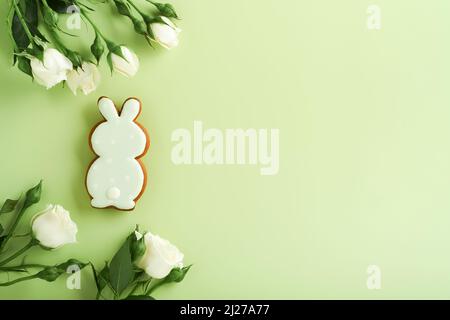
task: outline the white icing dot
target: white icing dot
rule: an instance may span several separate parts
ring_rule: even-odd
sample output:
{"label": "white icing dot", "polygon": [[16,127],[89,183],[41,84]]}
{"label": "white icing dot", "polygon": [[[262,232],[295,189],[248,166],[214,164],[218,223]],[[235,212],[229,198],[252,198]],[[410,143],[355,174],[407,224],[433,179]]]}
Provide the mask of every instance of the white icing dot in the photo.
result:
{"label": "white icing dot", "polygon": [[113,200],[118,199],[120,196],[120,190],[116,187],[112,187],[107,190],[107,194],[106,194],[108,199]]}
{"label": "white icing dot", "polygon": [[111,142],[111,146],[112,145],[116,144],[116,140],[115,139],[111,139],[110,144]]}

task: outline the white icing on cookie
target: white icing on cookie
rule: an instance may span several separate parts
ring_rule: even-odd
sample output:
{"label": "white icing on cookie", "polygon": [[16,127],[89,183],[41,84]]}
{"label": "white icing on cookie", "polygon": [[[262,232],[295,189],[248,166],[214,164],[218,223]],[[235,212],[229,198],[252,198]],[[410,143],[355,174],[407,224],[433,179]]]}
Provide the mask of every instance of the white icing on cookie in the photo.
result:
{"label": "white icing on cookie", "polygon": [[101,113],[107,121],[97,126],[91,136],[91,144],[94,151],[99,157],[90,167],[87,176],[86,183],[88,191],[92,198],[91,203],[93,207],[102,208],[113,206],[122,210],[129,210],[135,208],[135,200],[144,188],[145,176],[142,167],[136,159],[144,153],[147,143],[147,137],[144,131],[134,121],[140,113],[140,102],[135,99],[128,99],[123,106],[120,115],[110,98],[103,98],[99,99],[98,106]]}

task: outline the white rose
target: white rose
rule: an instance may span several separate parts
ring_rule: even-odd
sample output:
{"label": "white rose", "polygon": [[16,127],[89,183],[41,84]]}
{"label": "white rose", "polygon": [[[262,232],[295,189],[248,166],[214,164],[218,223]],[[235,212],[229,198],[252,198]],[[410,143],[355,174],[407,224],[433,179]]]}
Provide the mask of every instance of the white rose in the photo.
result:
{"label": "white rose", "polygon": [[136,54],[127,47],[121,46],[120,48],[124,59],[120,56],[113,53],[111,55],[112,62],[114,70],[124,75],[125,76],[130,77],[134,76],[137,72],[139,68],[139,60]]}
{"label": "white rose", "polygon": [[67,76],[67,84],[71,91],[76,95],[79,88],[86,95],[90,94],[91,92],[95,91],[100,82],[101,77],[98,69],[96,65],[92,63],[87,62],[83,62],[81,67],[76,70],[75,69],[70,71]]}
{"label": "white rose", "polygon": [[67,75],[68,71],[72,70],[73,66],[70,60],[57,50],[52,48],[48,48],[44,50],[43,57],[43,61],[40,60],[34,57],[30,59],[30,62],[33,76],[36,82],[44,86],[48,89],[63,81],[67,79]]}
{"label": "white rose", "polygon": [[46,209],[34,217],[32,223],[32,229],[34,237],[38,240],[43,247],[53,249],[63,245],[76,242],[77,225],[70,219],[70,213],[61,206],[57,205],[49,205]]}
{"label": "white rose", "polygon": [[[145,271],[150,277],[157,279],[164,279],[170,272],[174,268],[183,266],[183,261],[184,255],[180,252],[178,248],[173,245],[168,241],[156,235],[152,235],[150,232],[144,235],[145,238],[146,250],[142,258],[138,261],[137,266]],[[140,235],[136,234],[138,240]]]}
{"label": "white rose", "polygon": [[166,23],[161,23],[159,22],[150,24],[150,27],[156,42],[157,42],[161,45],[167,49],[171,49],[177,47],[179,43],[178,35],[181,31],[169,18],[162,16],[161,19]]}

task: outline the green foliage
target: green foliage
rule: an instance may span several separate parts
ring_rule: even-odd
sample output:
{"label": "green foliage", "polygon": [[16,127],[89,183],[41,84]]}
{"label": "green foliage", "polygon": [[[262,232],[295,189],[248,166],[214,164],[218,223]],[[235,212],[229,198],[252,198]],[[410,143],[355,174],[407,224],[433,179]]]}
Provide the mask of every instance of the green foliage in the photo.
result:
{"label": "green foliage", "polygon": [[9,199],[7,199],[4,203],[0,210],[0,214],[12,212],[16,207],[17,203],[18,203],[19,199],[15,200]]}
{"label": "green foliage", "polygon": [[103,290],[109,282],[109,267],[107,262],[105,262],[105,265],[103,269],[98,273],[93,264],[91,264],[92,269],[96,286],[97,288],[97,293],[98,291],[97,298],[98,298]]}
{"label": "green foliage", "polygon": [[24,28],[20,22],[20,21],[16,13],[15,13],[13,18],[12,27],[12,32],[13,38],[19,50],[21,50],[25,49],[29,46],[30,42],[29,38],[28,38]]}
{"label": "green foliage", "polygon": [[97,32],[93,43],[90,48],[91,50],[91,52],[94,56],[97,62],[97,66],[98,65],[100,60],[104,53],[105,49],[104,45],[101,39],[101,37]]}
{"label": "green foliage", "polygon": [[49,27],[57,29],[58,27],[58,22],[59,18],[58,13],[48,6],[47,1],[43,0],[43,4],[41,7],[42,16],[44,21]]}
{"label": "green foliage", "polygon": [[[32,36],[39,35],[38,28],[38,11],[36,1],[19,0],[18,5],[19,10],[21,10],[23,19],[27,26]],[[13,37],[19,51],[25,50],[29,46],[31,42],[27,35],[26,29],[23,25],[20,20],[17,12],[15,12],[14,15],[11,28]]]}
{"label": "green foliage", "polygon": [[[132,261],[136,261],[137,260],[144,255],[144,254],[146,250],[145,238],[143,234],[139,241],[136,237],[135,233],[133,233],[129,236],[130,242],[130,249],[131,253]],[[136,231],[138,231],[137,228]]]}
{"label": "green foliage", "polygon": [[174,268],[169,274],[163,281],[166,283],[176,282],[177,283],[183,281],[187,273],[191,267],[193,265],[189,265],[189,266],[181,268]]}
{"label": "green foliage", "polygon": [[110,288],[115,299],[134,300],[155,300],[151,294],[155,289],[163,285],[176,282],[177,283],[181,282],[189,270],[191,266],[180,268],[176,268],[171,271],[167,277],[156,282],[141,269],[136,266],[133,262],[137,260],[144,254],[146,249],[144,235],[138,241],[135,231],[139,231],[137,226],[135,230],[130,234],[114,256],[109,265],[107,262],[101,272],[97,272],[92,264],[92,269],[98,292],[96,298],[104,297],[103,292],[106,288]]}
{"label": "green foliage", "polygon": [[133,279],[134,273],[132,261],[130,242],[130,238],[128,238],[119,250],[115,255],[111,261],[109,268],[109,278],[111,286],[115,293],[119,295],[126,289]]}
{"label": "green foliage", "polygon": [[113,0],[116,7],[119,13],[120,14],[125,16],[129,18],[133,24],[135,32],[142,35],[148,35],[147,32],[147,26],[144,20],[138,15],[140,14],[136,14],[132,11],[131,7],[127,1],[123,0]]}
{"label": "green foliage", "polygon": [[1,254],[6,244],[12,236],[20,220],[27,209],[34,204],[40,201],[41,194],[42,188],[42,179],[37,185],[30,189],[26,193],[24,202],[22,206],[15,217],[11,225],[8,230],[8,234],[5,235],[0,238],[0,254]]}
{"label": "green foliage", "polygon": [[185,277],[192,265],[191,265],[181,268],[176,268],[172,269],[170,273],[163,279],[162,279],[147,290],[146,293],[149,295],[155,291],[158,288],[164,285],[166,285],[172,283],[179,283],[184,280]]}
{"label": "green foliage", "polygon": [[19,70],[20,70],[24,73],[32,77],[33,77],[32,71],[31,64],[29,59],[22,56],[18,56],[20,57],[17,57],[18,65]]}
{"label": "green foliage", "polygon": [[[15,210],[16,214],[6,234],[4,228],[0,225],[0,256],[0,272],[7,272],[28,273],[30,269],[40,268],[41,270],[34,274],[6,282],[0,283],[0,286],[9,286],[21,282],[36,279],[41,279],[50,282],[52,282],[68,271],[71,266],[77,265],[80,270],[89,264],[74,259],[70,259],[62,263],[50,266],[38,264],[25,264],[23,261],[21,265],[15,266],[8,266],[8,264],[23,254],[29,249],[39,244],[39,240],[31,236],[29,243],[6,258],[2,256],[5,244],[10,240],[17,238],[18,236],[14,234],[16,228],[27,208],[39,202],[41,198],[42,188],[42,179],[37,185],[29,189],[25,194],[22,206],[19,206],[20,200],[15,200],[7,199],[0,210],[3,213],[11,212]],[[24,236],[30,236],[30,232]]]}
{"label": "green foliage", "polygon": [[114,67],[113,66],[112,58],[112,54],[114,54],[126,60],[126,59],[122,51],[122,49],[120,45],[117,45],[112,43],[108,43],[108,49],[109,51],[107,57],[107,62],[110,68],[111,72],[112,72]]}
{"label": "green foliage", "polygon": [[[40,60],[42,61],[43,59],[43,55],[44,51],[43,51],[42,47],[36,45],[31,48],[26,49],[26,51],[25,52],[29,55],[27,56],[35,57]],[[27,57],[26,54],[25,57]]]}
{"label": "green foliage", "polygon": [[74,67],[75,68],[79,67],[82,65],[83,59],[80,54],[74,51],[69,50],[65,50],[65,52],[64,52],[66,56],[72,63]]}
{"label": "green foliage", "polygon": [[148,2],[150,2],[157,8],[161,15],[166,17],[171,18],[179,19],[174,7],[171,4],[167,3],[159,3],[151,1]]}
{"label": "green foliage", "polygon": [[46,281],[51,282],[55,281],[62,273],[60,269],[59,269],[55,266],[51,267],[47,267],[43,270],[37,273],[36,278],[38,278]]}
{"label": "green foliage", "polygon": [[[104,35],[87,13],[95,10],[95,6],[105,3],[110,3],[115,6],[119,14],[128,18],[131,22],[136,33],[144,36],[149,45],[152,46],[151,40],[155,40],[149,24],[158,21],[160,16],[165,16],[169,18],[179,19],[175,9],[171,4],[147,1],[157,8],[158,12],[151,15],[151,11],[142,10],[131,0],[88,0],[93,6],[86,5],[85,1],[71,0],[16,0],[11,2],[10,12],[7,17],[8,32],[13,43],[13,64],[17,66],[19,70],[33,78],[33,74],[30,61],[34,57],[42,61],[44,48],[53,47],[65,55],[72,63],[75,68],[80,67],[84,61],[96,61],[98,65],[106,50],[104,43],[108,49],[107,63],[112,71],[113,67],[111,53],[122,55],[110,49],[115,46],[113,42]],[[58,25],[60,14],[71,14],[77,13],[91,26],[95,33],[95,37],[90,47],[90,52],[95,59],[82,56],[77,52],[67,48],[66,44],[58,38],[58,34],[62,33],[74,36]],[[38,28],[43,26],[47,28],[48,33],[51,37],[47,40]]]}
{"label": "green foliage", "polygon": [[37,185],[29,189],[25,194],[22,207],[18,205],[23,201],[7,199],[0,210],[1,214],[16,210],[17,216],[5,235],[5,229],[0,224],[0,272],[28,273],[30,269],[42,269],[36,273],[6,282],[0,283],[0,287],[13,285],[17,283],[35,279],[40,279],[51,283],[68,272],[70,266],[77,265],[80,270],[90,265],[92,270],[97,291],[97,299],[105,297],[104,292],[107,287],[111,290],[114,299],[135,300],[154,300],[151,293],[160,286],[171,283],[179,283],[184,279],[191,266],[180,268],[175,268],[163,279],[156,282],[134,263],[146,253],[145,233],[137,240],[138,227],[128,236],[120,248],[115,254],[110,262],[107,262],[99,273],[92,263],[84,263],[73,258],[55,265],[27,264],[23,263],[12,267],[8,264],[23,254],[30,248],[39,244],[39,240],[32,237],[27,245],[6,258],[2,258],[3,249],[6,242],[12,238],[16,227],[20,219],[27,208],[40,201],[42,190],[42,180]]}
{"label": "green foliage", "polygon": [[84,267],[88,265],[87,263],[83,263],[75,259],[70,259],[65,262],[54,266],[50,266],[46,267],[41,271],[36,274],[36,278],[38,278],[49,282],[53,282],[63,274],[67,273],[68,268],[71,266],[77,265],[81,271]]}
{"label": "green foliage", "polygon": [[113,0],[114,3],[119,13],[120,14],[132,19],[134,18],[134,15],[132,13],[132,11],[130,6],[127,1],[121,0]]}
{"label": "green foliage", "polygon": [[68,271],[66,270],[71,266],[77,265],[78,266],[80,270],[89,265],[88,263],[84,263],[76,259],[72,259],[74,258],[70,259],[65,262],[58,264],[56,267],[62,270]]}
{"label": "green foliage", "polygon": [[38,203],[40,201],[42,189],[42,179],[37,185],[27,191],[25,197],[25,201],[22,210],[23,211],[34,204]]}

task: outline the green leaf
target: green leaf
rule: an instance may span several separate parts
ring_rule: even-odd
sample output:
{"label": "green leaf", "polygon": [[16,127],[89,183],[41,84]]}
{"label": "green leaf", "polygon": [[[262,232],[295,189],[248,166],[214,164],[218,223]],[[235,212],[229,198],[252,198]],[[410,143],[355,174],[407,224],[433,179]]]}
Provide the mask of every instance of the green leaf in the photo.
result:
{"label": "green leaf", "polygon": [[113,43],[109,42],[108,44],[108,48],[109,52],[107,56],[107,62],[112,74],[114,67],[112,60],[112,54],[116,54],[117,55],[125,60],[127,60],[124,56],[124,55],[122,51],[122,45],[117,45]]}
{"label": "green leaf", "polygon": [[18,56],[20,57],[17,57],[18,65],[19,70],[20,70],[24,73],[32,77],[33,79],[33,75],[31,66],[30,61],[28,58],[22,56]]}
{"label": "green leaf", "polygon": [[[18,4],[19,8],[31,34],[33,35],[41,35],[38,30],[38,10],[37,5],[35,1],[20,0]],[[30,42],[22,25],[16,13],[14,13],[11,29],[14,41],[16,42],[17,47],[21,52],[29,46]]]}
{"label": "green leaf", "polygon": [[190,265],[182,268],[178,268],[172,269],[170,273],[163,279],[158,282],[152,287],[147,291],[147,294],[151,294],[153,291],[162,286],[171,283],[178,283],[184,280],[185,277],[192,265]]}
{"label": "green leaf", "polygon": [[21,50],[25,49],[29,46],[30,42],[22,25],[16,13],[15,13],[13,17],[12,26],[12,32],[13,38],[19,50]]}
{"label": "green leaf", "polygon": [[94,273],[94,277],[97,289],[99,293],[103,290],[109,281],[109,267],[107,262],[105,262],[105,266],[98,274],[94,267],[92,264],[92,268]]}
{"label": "green leaf", "polygon": [[107,62],[111,72],[112,73],[114,68],[113,66],[111,52],[109,52],[107,56]]}
{"label": "green leaf", "polygon": [[59,18],[58,13],[50,8],[49,6],[44,5],[40,7],[42,8],[41,9],[44,22],[50,27],[53,28],[57,28],[57,26]]}
{"label": "green leaf", "polygon": [[28,273],[28,270],[26,268],[19,266],[17,267],[0,267],[0,272],[11,272],[24,273]]}
{"label": "green leaf", "polygon": [[144,20],[140,19],[133,18],[132,20],[135,32],[142,35],[148,35],[147,30],[147,25]]}
{"label": "green leaf", "polygon": [[90,48],[92,53],[94,56],[97,62],[97,66],[98,65],[101,58],[104,53],[105,49],[105,48],[102,41],[100,36],[96,33],[96,35],[93,43]]}
{"label": "green leaf", "polygon": [[26,21],[31,33],[33,36],[37,35],[41,35],[39,31],[38,30],[38,9],[36,1],[33,1],[21,0],[22,5],[25,6],[26,4],[26,8],[24,13],[24,17],[25,21]]}
{"label": "green leaf", "polygon": [[147,25],[144,20],[140,17],[136,16],[133,14],[130,6],[126,1],[122,0],[113,0],[116,7],[119,13],[120,14],[125,16],[129,18],[132,22],[136,33],[144,35],[148,35],[147,30]]}
{"label": "green leaf", "polygon": [[36,277],[40,279],[44,280],[48,282],[52,282],[56,280],[63,272],[55,266],[50,266],[52,267],[47,267],[41,271],[36,274]]}
{"label": "green leaf", "polygon": [[12,212],[15,208],[19,200],[17,200],[7,199],[0,210],[0,214]]}
{"label": "green leaf", "polygon": [[166,283],[169,283],[174,282],[178,283],[184,280],[185,277],[192,265],[189,265],[189,266],[181,268],[178,268],[172,269],[168,276],[162,280]]}
{"label": "green leaf", "polygon": [[153,297],[144,295],[132,295],[130,296],[129,296],[122,300],[156,300]]}
{"label": "green leaf", "polygon": [[124,55],[122,51],[122,46],[120,45],[116,45],[114,46],[109,49],[111,53],[113,53],[121,57],[125,60],[127,60]]}
{"label": "green leaf", "polygon": [[65,262],[57,265],[56,267],[66,272],[69,267],[74,265],[78,265],[79,268],[82,269],[88,265],[88,263],[84,263],[76,259],[70,259]]}
{"label": "green leaf", "polygon": [[119,295],[125,290],[132,280],[134,275],[133,266],[131,258],[130,247],[130,241],[128,237],[125,242],[119,250],[115,255],[111,261],[109,268],[109,277],[110,283],[115,292]]}
{"label": "green leaf", "polygon": [[3,242],[7,237],[6,234],[5,236],[1,236],[0,239],[0,246]]}
{"label": "green leaf", "polygon": [[37,278],[51,282],[55,281],[57,278],[63,274],[67,273],[68,268],[73,265],[78,265],[79,268],[82,269],[89,264],[81,262],[75,259],[70,259],[65,262],[54,266],[50,266],[45,268],[41,271],[36,274]]}
{"label": "green leaf", "polygon": [[90,264],[94,279],[97,289],[100,293],[101,289],[100,291],[99,281],[99,278],[97,270],[95,268],[94,264],[91,262]]}
{"label": "green leaf", "polygon": [[130,5],[126,2],[122,0],[113,0],[116,7],[119,13],[119,14],[132,18],[134,17],[131,11]]}
{"label": "green leaf", "polygon": [[4,228],[0,223],[0,235],[4,232]]}
{"label": "green leaf", "polygon": [[143,234],[141,238],[138,241],[136,237],[135,231],[129,236],[130,240],[130,247],[132,259],[132,261],[136,261],[138,259],[143,256],[146,250],[145,238],[145,234]]}
{"label": "green leaf", "polygon": [[65,54],[68,59],[72,62],[74,68],[80,67],[82,64],[83,60],[80,54],[74,51],[68,50],[66,50]]}
{"label": "green leaf", "polygon": [[159,3],[151,1],[148,2],[150,2],[157,8],[161,15],[166,17],[171,18],[179,19],[174,7],[171,4],[167,3]]}
{"label": "green leaf", "polygon": [[26,49],[26,53],[24,56],[27,58],[35,57],[40,60],[42,61],[43,59],[43,55],[44,51],[43,48],[42,48],[38,46],[33,46],[35,47]]}
{"label": "green leaf", "polygon": [[39,202],[40,200],[42,188],[42,180],[41,180],[38,185],[28,190],[26,193],[24,205],[22,209],[23,211],[34,204]]}
{"label": "green leaf", "polygon": [[105,287],[109,282],[109,267],[108,263],[105,262],[105,265],[101,272],[100,272],[98,276],[99,280],[99,286],[101,290],[100,291],[104,289]]}

